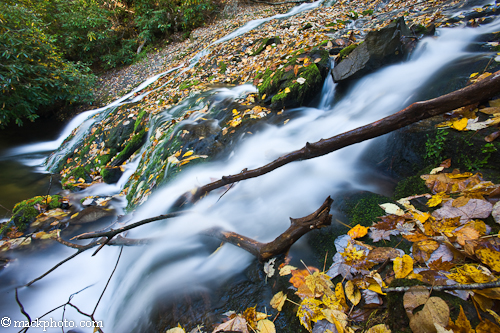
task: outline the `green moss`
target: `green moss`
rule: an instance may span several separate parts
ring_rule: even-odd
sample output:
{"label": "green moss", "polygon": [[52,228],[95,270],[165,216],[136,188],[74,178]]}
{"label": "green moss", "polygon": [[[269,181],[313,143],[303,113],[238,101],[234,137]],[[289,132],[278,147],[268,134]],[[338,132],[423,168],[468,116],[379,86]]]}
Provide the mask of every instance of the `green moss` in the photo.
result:
{"label": "green moss", "polygon": [[116,157],[114,161],[122,161],[118,165],[122,163],[126,160],[136,151],[142,146],[146,133],[147,132],[143,129],[137,134],[132,137],[132,138],[125,147]]}
{"label": "green moss", "polygon": [[421,175],[417,175],[406,178],[398,183],[394,191],[394,197],[393,195],[394,200],[398,200],[409,196],[427,193],[429,193],[429,189],[425,185],[425,181],[419,177]]}
{"label": "green moss", "polygon": [[361,43],[355,43],[357,44],[352,44],[346,47],[339,52],[340,60],[342,60],[348,56],[352,51],[358,47]]}
{"label": "green moss", "polygon": [[[187,80],[187,81],[182,82],[180,86],[179,85],[179,90],[184,90],[188,89],[192,86],[199,84],[200,82],[199,80],[195,80],[191,81]],[[221,64],[224,64],[224,68],[223,73],[222,71],[222,66],[221,69],[221,74],[222,72],[223,74],[226,70],[226,66],[224,62],[220,62],[222,63],[218,66],[221,66]]]}
{"label": "green moss", "polygon": [[299,30],[303,31],[309,29],[313,27],[311,23],[308,23],[306,24]]}
{"label": "green moss", "polygon": [[260,43],[257,49],[252,54],[251,52],[251,56],[255,56],[261,53],[265,48],[266,47],[269,40],[269,38],[265,38],[258,42],[259,43]]}
{"label": "green moss", "polygon": [[367,16],[372,15],[374,11],[370,9],[368,10],[364,10],[362,13],[363,16]]}
{"label": "green moss", "polygon": [[20,231],[25,231],[28,227],[36,218],[40,212],[34,207],[37,205],[45,205],[49,201],[50,201],[47,205],[47,210],[53,209],[61,207],[62,197],[57,195],[51,196],[49,195],[48,197],[44,196],[39,196],[29,199],[20,202],[15,205],[12,212],[13,214],[11,220],[18,229]]}
{"label": "green moss", "polygon": [[227,69],[227,64],[226,66],[225,62],[221,61],[219,64],[219,68],[220,68],[219,72],[220,74],[224,74],[225,73]]}
{"label": "green moss", "polygon": [[142,121],[147,114],[148,114],[146,110],[142,110],[138,115],[134,125],[134,132],[138,132],[136,131],[140,128]]}

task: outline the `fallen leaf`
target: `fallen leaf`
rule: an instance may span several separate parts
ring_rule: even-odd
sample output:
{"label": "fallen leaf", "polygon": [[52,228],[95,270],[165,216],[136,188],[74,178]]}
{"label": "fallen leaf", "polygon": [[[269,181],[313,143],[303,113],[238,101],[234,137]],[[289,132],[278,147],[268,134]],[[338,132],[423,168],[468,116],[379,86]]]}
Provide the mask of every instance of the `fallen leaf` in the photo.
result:
{"label": "fallen leaf", "polygon": [[404,255],[404,251],[397,249],[389,247],[377,247],[372,250],[370,250],[370,251],[366,258],[367,261],[371,261],[377,263],[382,263],[389,259],[391,260]]}
{"label": "fallen leaf", "polygon": [[273,258],[264,264],[264,268],[263,269],[267,276],[267,277],[271,277],[273,276],[275,272],[274,265],[276,258]]}
{"label": "fallen leaf", "polygon": [[259,333],[276,333],[276,329],[274,323],[271,321],[267,319],[263,319],[263,320],[258,321],[257,325],[257,329]]}
{"label": "fallen leaf", "polygon": [[443,204],[442,208],[439,209],[433,212],[431,215],[438,219],[443,218],[451,218],[460,216],[460,221],[463,223],[475,218],[482,218],[484,219],[488,217],[492,211],[493,205],[487,201],[479,199],[470,199],[467,204],[463,206],[458,208],[453,206],[453,200],[450,200]]}
{"label": "fallen leaf", "polygon": [[500,224],[500,201],[499,201],[493,206],[492,211],[492,213],[491,214],[494,219],[496,223]]}
{"label": "fallen leaf", "polygon": [[321,310],[320,306],[322,302],[318,300],[310,298],[305,298],[301,303],[297,311],[297,316],[300,322],[307,330],[312,331],[312,326],[311,321],[317,322],[317,321],[325,318]]}
{"label": "fallen leaf", "polygon": [[348,280],[346,283],[345,288],[345,293],[350,302],[355,306],[360,302],[361,298],[361,293],[357,287],[352,281]]}
{"label": "fallen leaf", "polygon": [[185,330],[184,329],[179,327],[175,327],[175,328],[170,329],[165,332],[166,333],[185,333]]}
{"label": "fallen leaf", "polygon": [[500,136],[500,131],[496,131],[485,137],[485,141],[490,142],[492,142]]}
{"label": "fallen leaf", "polygon": [[285,294],[281,291],[274,295],[270,302],[270,304],[273,308],[279,310],[277,311],[282,311],[282,308],[287,298],[286,294]]}
{"label": "fallen leaf", "polygon": [[413,248],[412,250],[413,256],[415,260],[422,263],[430,259],[431,256],[433,252],[439,248],[439,243],[433,240],[429,240],[425,241],[421,241],[413,244]]}
{"label": "fallen leaf", "polygon": [[302,85],[303,84],[306,82],[306,79],[301,77],[299,79],[298,77],[296,81],[300,84]]}
{"label": "fallen leaf", "polygon": [[391,330],[384,324],[379,324],[374,326],[373,326],[365,332],[368,333],[391,333]]}
{"label": "fallen leaf", "polygon": [[478,333],[500,333],[500,327],[495,324],[487,319],[488,318],[483,318],[481,322],[476,326],[475,332]]}
{"label": "fallen leaf", "polygon": [[212,333],[215,333],[221,331],[233,331],[245,333],[249,333],[247,327],[247,323],[245,319],[240,315],[236,315],[234,318],[224,323],[219,325],[214,329]]}
{"label": "fallen leaf", "polygon": [[291,91],[289,87],[286,87],[284,91],[285,94],[291,93],[289,92]]}
{"label": "fallen leaf", "polygon": [[461,305],[460,306],[460,311],[458,316],[455,322],[454,323],[450,320],[449,326],[453,331],[458,332],[469,333],[473,333],[474,331],[471,326],[470,322],[467,318],[465,314]]}
{"label": "fallen leaf", "polygon": [[292,271],[297,269],[297,267],[289,265],[286,265],[282,267],[279,272],[279,275],[282,276],[288,275],[292,273]]}
{"label": "fallen leaf", "polygon": [[475,253],[478,258],[485,264],[487,265],[493,270],[497,272],[500,272],[500,252],[487,248],[478,248]]}
{"label": "fallen leaf", "polygon": [[426,287],[422,286],[413,286],[403,295],[403,305],[407,313],[409,318],[413,315],[413,310],[422,305],[426,303],[430,295],[429,291]]}
{"label": "fallen leaf", "polygon": [[448,324],[450,311],[448,305],[441,298],[437,297],[430,297],[425,304],[422,310],[413,315],[410,319],[410,327],[413,333],[427,333],[437,331],[434,324],[436,323],[444,327]]}
{"label": "fallen leaf", "polygon": [[468,123],[468,119],[466,118],[461,118],[463,119],[453,121],[451,122],[450,127],[457,130],[462,131],[466,129]]}
{"label": "fallen leaf", "polygon": [[490,309],[488,309],[487,312],[494,317],[494,318],[498,325],[499,323],[500,325],[500,316],[496,313]]}
{"label": "fallen leaf", "polygon": [[344,312],[337,310],[327,309],[323,309],[322,312],[325,317],[330,323],[334,324],[337,331],[338,332],[344,332],[348,322],[348,318],[346,314]]}
{"label": "fallen leaf", "polygon": [[404,215],[404,211],[398,206],[394,204],[390,203],[387,203],[379,205],[386,213],[387,214],[394,214],[400,216]]}
{"label": "fallen leaf", "polygon": [[307,286],[312,292],[315,297],[319,297],[325,294],[332,294],[331,288],[333,287],[333,283],[331,281],[329,276],[324,273],[315,272],[310,275],[305,277],[305,281]]}
{"label": "fallen leaf", "polygon": [[365,227],[358,224],[357,225],[349,230],[347,234],[353,239],[364,237],[368,232],[368,228]]}
{"label": "fallen leaf", "polygon": [[465,227],[463,228],[462,228],[458,231],[455,234],[457,238],[457,242],[461,245],[464,246],[466,241],[471,240],[477,239],[480,237],[480,233],[475,229],[470,227]]}
{"label": "fallen leaf", "polygon": [[413,271],[413,262],[412,258],[408,255],[405,254],[402,258],[400,257],[394,259],[393,268],[395,273],[395,277],[398,279],[402,279],[404,278]]}

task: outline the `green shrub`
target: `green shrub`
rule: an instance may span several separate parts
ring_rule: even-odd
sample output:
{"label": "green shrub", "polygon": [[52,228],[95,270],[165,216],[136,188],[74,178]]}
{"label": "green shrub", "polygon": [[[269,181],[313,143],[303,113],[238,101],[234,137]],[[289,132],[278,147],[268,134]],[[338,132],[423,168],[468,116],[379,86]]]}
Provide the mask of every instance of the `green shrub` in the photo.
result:
{"label": "green shrub", "polygon": [[56,39],[44,31],[45,27],[43,22],[28,8],[7,2],[0,2],[0,87],[2,91],[0,98],[0,128],[13,121],[20,126],[25,119],[32,121],[39,116],[35,112],[42,106],[51,105],[59,101],[71,103],[90,99],[92,95],[90,88],[95,78],[91,73],[89,69],[80,63],[71,63],[62,58],[54,43]]}

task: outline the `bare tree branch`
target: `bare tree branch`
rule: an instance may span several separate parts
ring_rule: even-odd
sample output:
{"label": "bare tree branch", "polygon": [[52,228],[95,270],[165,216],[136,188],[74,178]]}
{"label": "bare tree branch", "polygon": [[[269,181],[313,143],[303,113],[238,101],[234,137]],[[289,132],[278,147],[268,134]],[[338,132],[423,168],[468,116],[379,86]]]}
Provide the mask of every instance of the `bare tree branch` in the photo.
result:
{"label": "bare tree branch", "polygon": [[[500,280],[486,283],[462,284],[449,285],[427,286],[422,286],[430,290],[438,291],[451,290],[479,290],[491,288],[495,288],[500,287]],[[382,288],[382,292],[405,292],[409,290],[413,286],[408,286],[404,287]]]}
{"label": "bare tree branch", "polygon": [[318,229],[330,225],[332,216],[329,213],[333,200],[329,196],[321,206],[313,213],[304,217],[296,219],[290,218],[291,224],[287,230],[270,243],[262,243],[234,232],[230,232],[217,229],[210,229],[205,232],[206,235],[217,237],[221,240],[242,248],[255,256],[262,262],[274,256],[286,252],[301,236],[314,229]]}

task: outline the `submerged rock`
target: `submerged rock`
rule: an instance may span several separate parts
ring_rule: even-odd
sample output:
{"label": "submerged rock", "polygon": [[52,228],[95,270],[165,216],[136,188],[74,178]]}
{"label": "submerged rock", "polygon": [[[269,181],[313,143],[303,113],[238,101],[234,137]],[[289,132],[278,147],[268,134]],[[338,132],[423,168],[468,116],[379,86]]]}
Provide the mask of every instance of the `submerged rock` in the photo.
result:
{"label": "submerged rock", "polygon": [[351,50],[350,54],[333,69],[333,77],[336,82],[348,80],[356,79],[383,66],[403,60],[406,54],[404,37],[412,35],[405,23],[404,18],[401,17],[382,29],[369,32],[366,37],[364,42],[358,45],[355,49]]}

